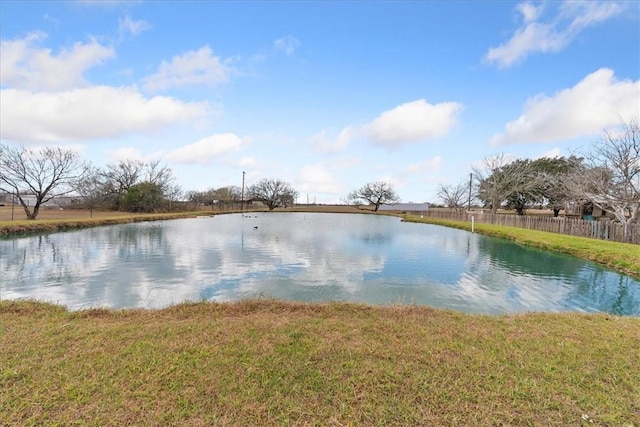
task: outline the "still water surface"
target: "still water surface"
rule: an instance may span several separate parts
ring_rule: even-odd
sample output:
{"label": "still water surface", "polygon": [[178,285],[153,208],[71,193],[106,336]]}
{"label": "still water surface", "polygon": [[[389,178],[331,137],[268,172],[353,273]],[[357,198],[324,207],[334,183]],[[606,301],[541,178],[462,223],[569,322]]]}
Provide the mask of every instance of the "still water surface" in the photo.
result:
{"label": "still water surface", "polygon": [[0,240],[0,299],[33,298],[65,305],[71,309],[106,306],[116,308],[133,307],[158,308],[184,301],[230,301],[254,297],[272,297],[287,300],[314,301],[351,301],[375,304],[420,304],[469,312],[493,314],[528,311],[600,311],[625,315],[640,316],[640,282],[580,259],[520,246],[504,240],[433,225],[405,223],[394,217],[367,215],[307,213],[253,213],[249,216],[233,215],[109,226],[55,234]]}

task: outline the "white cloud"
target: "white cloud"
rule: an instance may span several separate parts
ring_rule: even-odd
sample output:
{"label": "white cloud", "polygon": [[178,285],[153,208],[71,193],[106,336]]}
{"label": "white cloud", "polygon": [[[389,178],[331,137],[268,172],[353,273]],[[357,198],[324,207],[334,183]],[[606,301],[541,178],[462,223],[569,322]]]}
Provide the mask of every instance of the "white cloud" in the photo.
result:
{"label": "white cloud", "polygon": [[310,138],[311,142],[316,145],[316,149],[324,153],[335,153],[340,152],[346,149],[350,141],[357,136],[358,130],[351,126],[347,126],[334,138],[327,136],[328,131],[324,130]]}
{"label": "white cloud", "polygon": [[462,105],[455,102],[447,102],[436,104],[431,104],[422,99],[402,104],[389,111],[384,112],[371,123],[364,128],[365,133],[373,140],[374,144],[391,148],[413,142],[441,137],[450,132],[457,122],[457,118],[462,109]]}
{"label": "white cloud", "polygon": [[137,35],[151,28],[151,26],[147,21],[141,20],[135,21],[131,19],[130,15],[126,14],[124,17],[119,19],[119,30],[120,34],[126,34]]}
{"label": "white cloud", "polygon": [[556,15],[547,22],[543,22],[539,20],[542,10],[542,6],[535,7],[531,2],[520,3],[516,8],[523,17],[523,25],[517,29],[511,39],[498,47],[490,48],[484,59],[488,62],[496,64],[500,67],[508,67],[517,63],[533,53],[540,52],[558,52],[570,44],[580,32],[593,25],[617,15],[623,11],[622,2],[608,0],[604,1],[591,0],[587,1],[566,1],[562,3]]}
{"label": "white cloud", "polygon": [[411,174],[417,175],[430,174],[438,173],[442,164],[443,160],[441,156],[435,156],[435,157],[428,159],[424,161],[412,164],[407,167],[407,171]]}
{"label": "white cloud", "polygon": [[447,102],[436,104],[431,104],[422,99],[403,104],[382,113],[371,122],[363,125],[349,125],[342,130],[334,137],[330,136],[329,131],[324,130],[310,137],[310,141],[315,145],[317,150],[324,153],[337,153],[345,150],[354,139],[366,137],[370,138],[374,145],[394,148],[411,143],[433,139],[444,136],[449,133],[458,121],[458,117],[463,108],[461,104],[454,102]]}
{"label": "white cloud", "polygon": [[153,91],[176,87],[180,87],[190,85],[217,85],[228,82],[232,69],[228,64],[229,61],[222,61],[219,56],[214,56],[211,49],[207,46],[205,46],[196,51],[189,51],[181,55],[173,57],[171,62],[163,61],[159,67],[157,73],[147,77],[144,80],[145,88]]}
{"label": "white cloud", "polygon": [[589,26],[606,20],[624,11],[624,2],[608,0],[594,1],[596,0],[569,1],[565,0],[561,5],[560,10],[560,18],[570,21],[568,29],[569,33],[575,35]]}
{"label": "white cloud", "polygon": [[109,151],[108,155],[110,162],[117,162],[129,160],[134,161],[146,161],[147,159],[142,154],[138,148],[132,147],[121,147],[114,150]]}
{"label": "white cloud", "polygon": [[525,2],[517,5],[516,8],[523,16],[524,23],[529,23],[535,21],[540,15],[543,9],[543,5],[539,5],[537,6],[530,2]]}
{"label": "white cloud", "polygon": [[401,174],[397,175],[393,175],[385,174],[376,179],[378,181],[385,182],[391,184],[395,189],[396,187],[396,192],[401,188],[405,186],[406,184],[406,177],[402,176]]}
{"label": "white cloud", "polygon": [[46,34],[39,32],[33,32],[21,39],[7,40],[0,41],[0,82],[2,86],[37,91],[41,90],[48,91],[65,90],[89,85],[83,77],[83,73],[88,69],[102,63],[116,54],[113,49],[102,45],[93,39],[88,43],[75,42],[70,49],[62,49],[57,55],[53,55],[50,49],[36,47],[38,43],[46,38]]}
{"label": "white cloud", "polygon": [[294,54],[296,49],[300,46],[300,41],[294,37],[289,35],[275,41],[274,44],[277,49],[283,51],[288,57]]}
{"label": "white cloud", "polygon": [[619,124],[621,118],[636,117],[640,114],[640,80],[636,81],[627,80],[619,81],[615,79],[613,70],[602,68],[587,76],[573,87],[559,92],[552,97],[539,95],[528,100],[523,114],[517,119],[506,124],[505,133],[494,135],[489,142],[495,146],[513,143],[550,142],[597,134],[607,127]]}
{"label": "white cloud", "polygon": [[302,167],[297,178],[298,183],[296,187],[300,192],[307,193],[315,193],[336,195],[340,194],[342,188],[336,177],[321,164],[315,164]]}
{"label": "white cloud", "polygon": [[357,167],[363,163],[363,158],[360,156],[342,156],[344,157],[339,157],[331,159],[331,166],[333,170],[341,170],[353,168]]}
{"label": "white cloud", "polygon": [[247,168],[256,167],[257,163],[258,163],[256,159],[252,157],[244,157],[235,162],[231,163],[232,164],[241,168]]}
{"label": "white cloud", "polygon": [[73,141],[109,138],[136,132],[154,132],[174,124],[202,119],[210,109],[207,103],[187,103],[170,97],[158,96],[146,98],[133,89],[98,86],[53,93],[42,92],[38,93],[15,89],[2,90],[0,94],[0,138],[23,144],[31,144],[39,142]]}
{"label": "white cloud", "polygon": [[43,16],[43,19],[47,22],[51,24],[56,28],[57,28],[60,26],[61,22],[56,18],[52,16],[47,13],[46,12]]}
{"label": "white cloud", "polygon": [[246,140],[233,133],[226,133],[208,136],[192,144],[181,147],[166,154],[165,158],[170,161],[177,163],[194,164],[205,164],[209,163],[214,159],[230,152],[237,151],[246,145]]}

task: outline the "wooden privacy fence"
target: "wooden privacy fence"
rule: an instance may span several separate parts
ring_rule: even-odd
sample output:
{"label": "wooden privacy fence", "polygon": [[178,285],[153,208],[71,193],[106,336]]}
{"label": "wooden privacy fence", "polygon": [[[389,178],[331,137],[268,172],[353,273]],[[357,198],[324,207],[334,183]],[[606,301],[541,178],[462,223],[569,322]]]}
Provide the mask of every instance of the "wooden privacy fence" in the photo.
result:
{"label": "wooden privacy fence", "polygon": [[640,244],[640,224],[625,225],[609,220],[585,220],[578,218],[574,218],[543,216],[535,216],[503,214],[493,214],[480,211],[465,212],[430,210],[421,214],[432,217],[461,221],[471,221],[472,216],[475,222],[543,231],[581,237],[594,238],[618,242]]}

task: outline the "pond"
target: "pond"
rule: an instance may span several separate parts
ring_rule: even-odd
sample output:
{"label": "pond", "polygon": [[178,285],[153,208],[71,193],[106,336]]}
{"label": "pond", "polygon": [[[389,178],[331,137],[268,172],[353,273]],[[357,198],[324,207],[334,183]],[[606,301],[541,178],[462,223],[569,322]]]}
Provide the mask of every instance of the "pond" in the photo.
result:
{"label": "pond", "polygon": [[396,304],[418,304],[474,313],[498,314],[531,311],[558,311],[605,312],[621,315],[640,316],[640,281],[580,259],[521,246],[504,240],[439,226],[403,222],[398,218],[380,215],[305,213],[261,213],[234,214],[188,219],[105,226],[75,231],[0,240],[0,299],[32,298],[64,305],[73,310],[94,307],[131,308],[158,308],[185,301],[230,301],[260,297],[312,302],[345,301],[379,305]]}

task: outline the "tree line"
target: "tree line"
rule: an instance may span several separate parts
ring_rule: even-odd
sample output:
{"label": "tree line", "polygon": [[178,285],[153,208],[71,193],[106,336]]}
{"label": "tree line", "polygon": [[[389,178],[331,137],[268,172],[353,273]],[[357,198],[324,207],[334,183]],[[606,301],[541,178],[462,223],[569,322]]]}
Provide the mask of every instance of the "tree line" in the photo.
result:
{"label": "tree line", "polygon": [[96,208],[111,210],[125,210],[133,212],[151,212],[166,206],[170,209],[171,203],[181,198],[182,190],[175,182],[175,177],[171,169],[161,164],[159,160],[147,162],[128,160],[110,164],[103,168],[96,168],[89,163],[81,160],[78,153],[57,147],[45,147],[38,149],[27,149],[23,147],[10,147],[0,143],[0,191],[11,194],[23,208],[28,219],[36,219],[41,207],[48,202],[66,195],[74,195],[82,200],[84,205],[92,211]]}
{"label": "tree line", "polygon": [[260,201],[271,210],[280,207],[288,207],[294,204],[297,194],[290,184],[280,179],[263,179],[249,186],[246,190],[237,186],[228,186],[202,191],[184,191],[176,182],[176,178],[172,170],[158,160],[146,162],[134,160],[125,160],[110,164],[101,169],[81,160],[78,153],[58,147],[45,147],[38,149],[29,149],[22,147],[13,147],[0,143],[0,191],[11,195],[23,208],[28,219],[36,219],[43,205],[57,198],[70,195],[81,199],[83,207],[89,208],[92,214],[94,209],[136,212],[155,212],[173,209],[176,202],[190,202],[196,206],[238,202],[244,203],[248,200]]}
{"label": "tree line", "polygon": [[[202,205],[243,207],[249,201],[259,201],[270,210],[281,207],[292,207],[299,193],[288,182],[275,178],[262,179],[245,188],[231,185],[200,191],[185,191],[177,184],[173,171],[158,160],[146,162],[134,160],[124,160],[99,168],[81,160],[78,153],[58,147],[46,147],[38,149],[29,149],[22,147],[13,147],[0,143],[0,191],[12,195],[23,208],[28,219],[36,219],[42,206],[48,202],[66,195],[73,195],[82,201],[82,206],[88,208],[92,214],[94,209],[137,212],[154,212],[171,209],[176,202],[190,203],[196,209]],[[349,204],[371,203],[377,210],[381,204],[400,200],[390,184],[383,182],[372,182],[354,191],[348,195]]]}
{"label": "tree line", "polygon": [[640,126],[636,119],[622,124],[618,131],[605,131],[603,137],[595,142],[589,152],[565,157],[530,159],[509,159],[504,153],[484,158],[480,166],[472,169],[471,180],[449,185],[440,185],[438,195],[447,207],[461,210],[467,208],[473,200],[494,213],[500,208],[512,209],[523,216],[528,208],[537,206],[550,208],[557,217],[562,209],[571,204],[577,204],[587,209],[597,207],[610,214],[620,223],[629,224],[637,222],[640,211]]}
{"label": "tree line", "polygon": [[[604,136],[595,143],[589,153],[564,157],[532,159],[512,159],[503,154],[494,155],[483,159],[480,166],[473,168],[470,180],[450,185],[440,185],[438,196],[447,207],[461,210],[469,207],[472,201],[495,212],[500,208],[514,209],[520,216],[533,206],[549,207],[557,215],[568,203],[596,206],[614,216],[618,221],[628,224],[636,222],[640,213],[640,129],[637,119],[622,124],[621,130],[616,132],[604,132]],[[278,178],[262,179],[246,188],[233,185],[202,191],[184,191],[177,183],[172,170],[158,160],[147,162],[124,160],[99,169],[81,160],[77,153],[60,148],[27,149],[23,147],[11,147],[0,143],[0,191],[14,195],[29,219],[35,219],[42,205],[58,197],[74,193],[82,199],[86,207],[137,212],[152,212],[172,209],[172,205],[179,201],[185,201],[195,206],[221,204],[244,204],[250,200],[260,201],[269,209],[293,206],[299,193],[287,182]],[[344,200],[347,205],[371,205],[376,212],[381,205],[400,202],[400,198],[391,184],[383,180],[367,183],[349,193]]]}
{"label": "tree line", "polygon": [[234,185],[200,191],[189,191],[185,198],[195,206],[204,205],[213,205],[217,204],[221,207],[227,205],[235,206],[244,204],[250,201],[258,201],[264,204],[268,209],[272,210],[279,207],[290,207],[294,204],[298,194],[289,183],[283,180],[275,178],[266,179],[264,178],[244,189]]}

